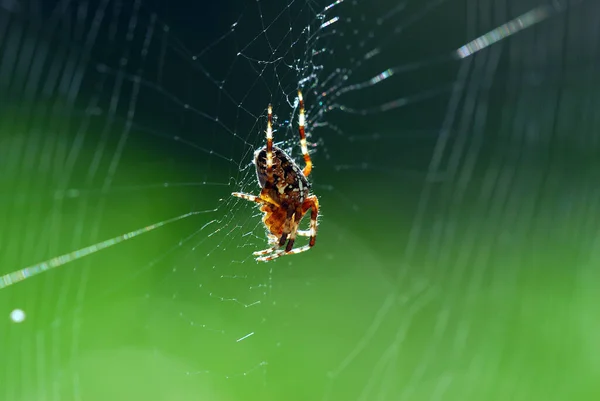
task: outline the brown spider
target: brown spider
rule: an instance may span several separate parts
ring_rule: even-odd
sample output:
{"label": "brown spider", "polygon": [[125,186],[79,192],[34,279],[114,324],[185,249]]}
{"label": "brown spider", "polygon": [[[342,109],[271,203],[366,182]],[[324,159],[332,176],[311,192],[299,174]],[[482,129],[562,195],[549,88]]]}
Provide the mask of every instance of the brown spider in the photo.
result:
{"label": "brown spider", "polygon": [[[316,195],[310,195],[311,185],[307,179],[312,169],[312,162],[308,152],[305,131],[305,112],[302,94],[298,89],[299,109],[299,131],[301,148],[305,163],[304,171],[294,162],[294,160],[281,149],[273,145],[272,112],[272,105],[268,105],[268,119],[266,135],[266,146],[255,152],[254,160],[258,181],[261,187],[261,192],[259,196],[236,192],[231,195],[260,204],[260,210],[264,213],[263,222],[269,231],[268,237],[271,247],[261,251],[254,252],[257,261],[269,261],[285,255],[295,254],[309,250],[315,244],[316,238],[319,203]],[[298,230],[299,223],[310,208],[311,218],[309,230]],[[298,248],[292,249],[297,235],[310,237],[308,244]],[[284,244],[288,241],[284,250],[280,249]]]}

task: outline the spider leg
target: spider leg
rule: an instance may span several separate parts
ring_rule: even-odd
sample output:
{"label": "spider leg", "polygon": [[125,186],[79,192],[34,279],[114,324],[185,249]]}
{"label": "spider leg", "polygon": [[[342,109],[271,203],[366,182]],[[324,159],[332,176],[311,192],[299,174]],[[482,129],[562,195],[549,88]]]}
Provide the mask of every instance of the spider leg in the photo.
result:
{"label": "spider leg", "polygon": [[273,260],[283,256],[301,253],[309,250],[313,247],[309,244],[310,245],[305,245],[301,247],[293,249],[291,251],[281,250],[277,250],[273,251],[270,255],[262,256],[255,259],[260,262],[265,262]]}
{"label": "spider leg", "polygon": [[288,235],[287,233],[283,233],[279,240],[278,245],[280,247],[284,245],[288,237]]}
{"label": "spider leg", "polygon": [[265,188],[272,188],[274,182],[273,173],[273,139],[272,116],[272,106],[270,103],[267,110],[268,116],[267,120],[266,141],[266,165],[267,169],[266,174],[267,175],[265,184]]}
{"label": "spider leg", "polygon": [[[297,230],[296,234],[299,236],[306,237],[310,237],[314,235],[316,235],[316,224],[312,224],[311,226],[312,227],[307,230]],[[305,208],[302,213],[306,213],[307,211],[313,203],[312,201],[309,201],[309,203]],[[317,214],[318,212],[318,200],[316,205],[317,209]],[[316,223],[316,216],[314,219]],[[310,197],[313,198],[315,197]]]}
{"label": "spider leg", "polygon": [[266,256],[263,256],[256,258],[256,261],[261,262],[265,262],[273,260],[278,258],[287,254],[284,250],[275,250],[270,254]]}
{"label": "spider leg", "polygon": [[[280,247],[278,246],[272,246],[272,247],[259,251],[257,251],[253,252],[253,255],[256,256],[266,255],[271,253],[275,251]],[[259,259],[261,258],[257,258],[257,260]]]}
{"label": "spider leg", "polygon": [[233,192],[232,195],[233,196],[247,200],[253,202],[260,204],[271,204],[270,202],[264,199],[259,196],[248,194],[236,192]]}
{"label": "spider leg", "polygon": [[[299,224],[305,213],[300,206],[293,215],[293,222],[291,226],[291,230],[288,243],[285,249],[286,252],[290,252],[292,250],[298,230]],[[283,246],[283,243],[280,242],[280,246]]]}
{"label": "spider leg", "polygon": [[279,239],[274,235],[269,233],[268,238],[268,243],[272,246],[268,248],[260,251],[256,251],[252,253],[254,254],[252,255],[257,256],[269,254],[276,250],[280,247],[279,244]]}
{"label": "spider leg", "polygon": [[309,234],[310,238],[308,246],[309,248],[315,245],[316,240],[317,226],[317,220],[319,208],[319,204],[318,200],[316,196],[310,196],[304,201],[303,208],[305,212],[311,209],[311,218],[310,223]]}
{"label": "spider leg", "polygon": [[299,88],[298,92],[299,106],[299,129],[300,141],[301,149],[305,163],[305,167],[303,171],[304,176],[308,176],[311,172],[312,168],[312,162],[307,148],[307,144],[305,130],[305,109],[304,105],[303,96],[301,91]]}
{"label": "spider leg", "polygon": [[256,259],[258,261],[267,262],[278,258],[284,256],[290,255],[297,254],[308,251],[314,246],[314,241],[312,236],[310,243],[301,247],[292,249],[289,244],[291,243],[293,247],[293,241],[288,242],[288,247],[284,250],[274,250],[270,255],[262,256]]}

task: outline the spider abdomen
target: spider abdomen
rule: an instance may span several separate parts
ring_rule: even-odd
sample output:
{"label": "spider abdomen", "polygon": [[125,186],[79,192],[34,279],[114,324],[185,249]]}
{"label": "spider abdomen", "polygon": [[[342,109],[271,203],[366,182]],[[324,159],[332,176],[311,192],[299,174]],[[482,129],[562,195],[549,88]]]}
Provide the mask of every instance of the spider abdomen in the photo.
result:
{"label": "spider abdomen", "polygon": [[266,188],[267,182],[267,167],[266,156],[267,150],[264,148],[256,152],[255,161],[257,177],[260,187],[269,191],[269,195],[278,203],[301,204],[309,194],[310,190],[310,184],[299,167],[284,151],[274,145],[273,150],[273,159],[272,172],[273,180],[271,188]]}

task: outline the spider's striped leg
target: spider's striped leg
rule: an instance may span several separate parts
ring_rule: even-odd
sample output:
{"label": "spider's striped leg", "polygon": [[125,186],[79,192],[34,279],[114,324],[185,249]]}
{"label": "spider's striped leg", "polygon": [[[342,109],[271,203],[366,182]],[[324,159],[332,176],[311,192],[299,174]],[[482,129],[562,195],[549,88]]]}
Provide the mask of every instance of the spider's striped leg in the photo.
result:
{"label": "spider's striped leg", "polygon": [[[285,243],[288,237],[288,233],[283,233],[279,238],[274,235],[269,234],[269,243],[273,245],[269,248],[261,251],[252,252],[254,256],[261,256],[255,259],[258,261],[264,261],[273,260],[272,256],[280,252],[286,253],[282,250],[279,250]],[[290,240],[293,245],[293,241],[291,238]],[[293,231],[290,237],[294,235]],[[267,255],[269,256],[262,256]],[[288,245],[289,248],[289,242]]]}
{"label": "spider's striped leg", "polygon": [[[260,251],[255,252],[252,254],[259,257],[255,260],[264,262],[272,260],[290,253],[289,251],[292,249],[295,239],[295,235],[297,231],[297,225],[295,230],[294,228],[289,236],[289,240],[285,250],[279,248],[285,244],[288,235],[284,233],[277,243],[270,248]],[[266,255],[268,256],[261,256]]]}
{"label": "spider's striped leg", "polygon": [[[291,226],[291,231],[289,236],[289,240],[285,249],[286,253],[292,250],[298,230],[299,224],[304,215],[305,211],[303,211],[301,207],[298,207],[293,215],[294,217],[293,222]],[[282,246],[286,239],[282,237],[280,242],[280,246]]]}
{"label": "spider's striped leg", "polygon": [[273,258],[271,259],[274,259],[281,256],[290,255],[301,253],[309,250],[313,247],[309,244],[301,247],[292,249],[289,251],[280,250],[273,253]]}
{"label": "spider's striped leg", "polygon": [[[297,230],[298,221],[285,250],[276,251],[270,256],[265,257],[265,259],[270,260],[286,255],[291,255],[301,253],[310,250],[315,244],[317,227],[318,205],[318,201],[316,197],[313,196],[308,198],[303,206],[303,212],[306,213],[311,208],[311,213],[310,230]],[[309,244],[293,249],[293,245],[296,234],[310,237]],[[300,220],[304,215],[305,214],[300,214]]]}
{"label": "spider's striped leg", "polygon": [[273,260],[288,254],[285,250],[277,250],[272,253],[266,256],[262,256],[255,259],[260,262],[265,262]]}
{"label": "spider's striped leg", "polygon": [[276,250],[272,253],[269,255],[263,256],[256,259],[258,261],[265,262],[276,259],[283,256],[301,253],[309,250],[313,247],[309,244],[298,248],[296,248],[289,251],[283,250]]}
{"label": "spider's striped leg", "polygon": [[[253,256],[259,256],[269,254],[276,251],[284,245],[288,237],[288,233],[283,233],[279,239],[276,235],[269,234],[269,242],[272,246],[268,248],[261,251],[257,251],[253,252]],[[292,241],[293,244],[293,240]]]}
{"label": "spider's striped leg", "polygon": [[269,254],[275,251],[280,247],[276,246],[272,246],[272,247],[259,251],[257,251],[253,252],[253,255],[256,256],[260,256]]}
{"label": "spider's striped leg", "polygon": [[253,252],[254,257],[255,256],[259,256],[269,254],[275,251],[280,247],[278,238],[274,235],[270,234],[268,236],[268,243],[272,245],[271,247],[260,251],[257,251]]}
{"label": "spider's striped leg", "polygon": [[305,131],[305,111],[303,98],[301,90],[298,90],[299,108],[299,129],[300,141],[301,149],[305,163],[305,167],[303,171],[304,176],[308,176],[312,169],[312,162],[310,156],[308,152],[306,136]]}
{"label": "spider's striped leg", "polygon": [[260,204],[268,204],[271,203],[263,199],[259,196],[237,192],[233,192],[232,195],[233,196],[247,200],[253,202]]}
{"label": "spider's striped leg", "polygon": [[273,173],[273,139],[272,116],[272,106],[270,103],[267,110],[268,114],[266,136],[266,177],[265,188],[272,188],[274,182]]}
{"label": "spider's striped leg", "polygon": [[305,212],[309,209],[311,210],[311,218],[310,223],[309,234],[310,238],[308,247],[314,246],[316,241],[317,225],[317,220],[319,208],[319,204],[318,200],[316,196],[310,196],[304,201],[303,208]]}

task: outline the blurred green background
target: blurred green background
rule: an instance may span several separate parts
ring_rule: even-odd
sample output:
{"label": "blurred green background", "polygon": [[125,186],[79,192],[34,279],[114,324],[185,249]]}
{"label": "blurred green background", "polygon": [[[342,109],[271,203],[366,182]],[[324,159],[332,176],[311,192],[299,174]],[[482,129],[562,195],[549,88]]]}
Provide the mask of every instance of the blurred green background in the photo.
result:
{"label": "blurred green background", "polygon": [[[0,1],[0,271],[2,275],[189,212],[198,213],[0,290],[0,400],[595,400],[600,394],[599,301],[597,107],[599,99],[597,2],[566,1],[550,18],[464,60],[452,59],[451,51],[542,3],[531,1],[344,2],[321,14],[328,3],[259,1],[219,4],[152,1],[101,1]],[[272,101],[277,118],[275,140],[298,158],[294,97],[300,83],[304,88],[315,169],[311,178],[322,208],[316,248],[306,253],[258,265],[251,253],[267,246],[257,207],[230,196],[232,191],[259,192],[250,158],[263,143],[266,104]],[[391,68],[392,78],[352,88]],[[10,313],[18,308],[26,313],[24,322],[12,322]],[[341,17],[329,27],[318,28],[333,17]]]}

